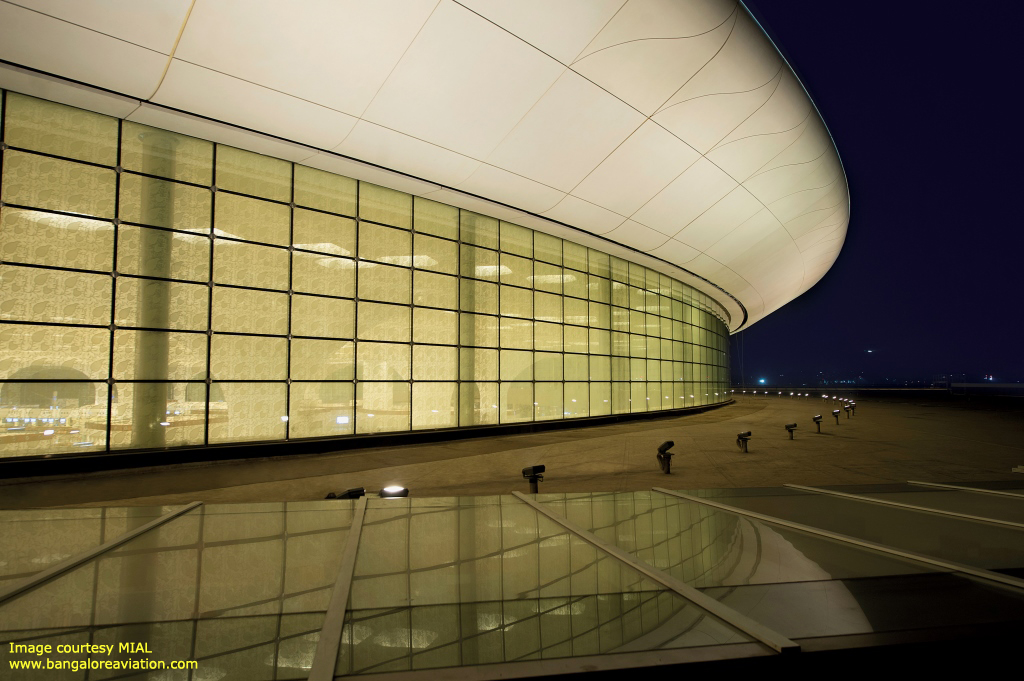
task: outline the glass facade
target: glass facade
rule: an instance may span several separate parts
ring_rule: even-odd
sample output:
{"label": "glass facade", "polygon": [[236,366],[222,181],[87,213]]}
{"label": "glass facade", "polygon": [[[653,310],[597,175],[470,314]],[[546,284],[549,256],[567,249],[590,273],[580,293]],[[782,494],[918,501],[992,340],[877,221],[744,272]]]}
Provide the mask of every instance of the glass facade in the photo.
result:
{"label": "glass facade", "polygon": [[526,422],[684,408],[724,402],[728,386],[728,333],[725,312],[714,300],[668,276],[593,249],[497,219],[309,167],[5,91],[0,209],[0,402],[0,457],[325,437]]}

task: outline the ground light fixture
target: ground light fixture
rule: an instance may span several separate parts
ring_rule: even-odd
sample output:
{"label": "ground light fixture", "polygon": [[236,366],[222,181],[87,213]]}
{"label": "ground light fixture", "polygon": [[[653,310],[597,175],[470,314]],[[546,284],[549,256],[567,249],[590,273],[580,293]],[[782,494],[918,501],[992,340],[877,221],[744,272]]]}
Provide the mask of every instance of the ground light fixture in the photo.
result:
{"label": "ground light fixture", "polygon": [[670,474],[672,452],[668,451],[674,446],[674,441],[664,441],[657,449],[657,459],[660,469],[666,474]]}
{"label": "ground light fixture", "polygon": [[851,410],[854,416],[855,416],[855,414],[856,402],[851,402],[850,405]]}
{"label": "ground light fixture", "polygon": [[790,441],[794,439],[794,432],[797,428],[797,423],[789,423],[784,426],[788,432]]}
{"label": "ground light fixture", "polygon": [[409,496],[409,489],[395,485],[387,486],[381,489],[379,493],[379,498],[403,498]]}
{"label": "ground light fixture", "polygon": [[821,426],[822,416],[823,415],[819,414],[812,417],[813,422],[817,425],[817,433],[821,433]]}
{"label": "ground light fixture", "polygon": [[851,409],[849,405],[850,404],[844,404],[843,410],[844,409],[845,410],[847,418],[849,419],[850,417],[850,413]]}
{"label": "ground light fixture", "polygon": [[538,483],[543,480],[543,474],[547,468],[543,465],[535,465],[523,468],[522,471],[523,478],[528,480],[530,485],[530,494],[538,494]]}
{"label": "ground light fixture", "polygon": [[737,434],[737,445],[744,453],[748,453],[748,440],[752,438],[751,431],[745,431]]}
{"label": "ground light fixture", "polygon": [[836,424],[839,425],[839,421],[840,409],[835,409],[837,410],[833,410],[832,414],[836,420]]}

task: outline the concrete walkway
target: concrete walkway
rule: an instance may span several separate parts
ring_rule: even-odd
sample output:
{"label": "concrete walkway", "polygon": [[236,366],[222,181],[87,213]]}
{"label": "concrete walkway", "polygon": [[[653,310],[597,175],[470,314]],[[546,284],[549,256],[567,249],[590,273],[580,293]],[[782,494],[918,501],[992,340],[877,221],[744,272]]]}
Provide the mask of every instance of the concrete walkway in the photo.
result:
{"label": "concrete walkway", "polygon": [[[325,498],[326,493],[363,485],[370,493],[388,484],[406,485],[416,497],[498,494],[529,490],[519,471],[525,466],[544,463],[547,469],[541,492],[638,490],[658,486],[680,489],[778,486],[787,483],[811,485],[884,483],[914,480],[954,483],[1003,480],[1024,482],[1024,475],[1010,470],[1024,463],[1024,412],[1018,407],[982,410],[940,401],[860,400],[854,418],[841,415],[838,427],[830,415],[833,405],[820,399],[746,396],[728,406],[702,414],[550,432],[475,439],[446,443],[374,448],[331,454],[189,465],[0,483],[0,508],[100,505],[158,505],[200,500],[208,503],[312,500]],[[667,439],[675,442],[671,476],[660,473],[655,457],[657,446]],[[737,432],[754,432],[747,455],[735,446]],[[810,416],[823,413],[822,434],[817,435]],[[783,424],[797,421],[796,440],[790,441]]]}

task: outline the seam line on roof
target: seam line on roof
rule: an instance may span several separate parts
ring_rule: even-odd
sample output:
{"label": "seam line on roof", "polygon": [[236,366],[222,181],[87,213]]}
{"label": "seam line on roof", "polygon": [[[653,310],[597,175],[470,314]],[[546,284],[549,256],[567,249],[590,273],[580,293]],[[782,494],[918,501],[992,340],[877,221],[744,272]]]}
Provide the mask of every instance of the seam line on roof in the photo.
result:
{"label": "seam line on roof", "polygon": [[813,109],[808,105],[808,109],[803,119],[791,127],[786,129],[773,131],[769,132],[755,133],[736,138],[724,143],[719,142],[713,148],[709,150],[709,154],[713,152],[724,148],[737,142],[750,139],[757,137],[779,135],[795,130],[803,125],[808,119]]}
{"label": "seam line on roof", "polygon": [[694,73],[665,99],[654,112],[652,116],[660,112],[661,108],[677,94],[712,62],[716,59],[729,41],[734,33],[738,17],[737,11],[738,3],[734,7],[733,13],[730,16],[734,17],[733,23],[727,35],[713,55],[706,60]]}
{"label": "seam line on roof", "polygon": [[[441,5],[441,0],[437,0],[434,7],[413,36],[409,41],[402,53],[392,66],[388,73],[380,83],[373,95],[367,102],[360,113],[355,116],[358,120],[363,120],[364,115],[397,68],[424,28],[433,16],[437,9]],[[339,146],[345,142],[355,128],[354,126],[335,147]]]}
{"label": "seam line on roof", "polygon": [[775,71],[769,79],[762,83],[746,90],[717,92],[711,92],[684,99],[659,109],[654,115],[658,114],[685,103],[708,97],[742,94],[753,92],[764,87],[777,77],[780,70],[784,67],[784,63],[780,59],[779,69]]}
{"label": "seam line on roof", "polygon": [[57,21],[89,31],[142,49],[166,56],[166,54],[160,51],[104,32],[55,16],[34,8],[26,6],[12,0],[0,0],[5,3],[33,13],[48,17]]}
{"label": "seam line on roof", "polygon": [[[706,30],[696,34],[682,36],[664,37],[653,37],[637,38],[606,46],[589,53],[582,57],[578,57],[568,65],[572,66],[608,49],[636,42],[658,41],[683,40],[694,38],[713,32],[727,23],[736,13],[739,4],[734,4],[733,10],[718,24]],[[607,23],[594,37],[595,39],[607,27]]]}
{"label": "seam line on roof", "polygon": [[823,189],[830,186],[838,181],[841,175],[838,172],[833,179],[826,184],[815,187],[807,188],[786,194],[775,199],[771,203],[773,204],[784,199],[797,194],[810,191],[814,191],[819,189]]}
{"label": "seam line on roof", "polygon": [[[467,6],[458,0],[452,0],[452,2],[496,27],[560,64],[567,67],[571,66],[572,61],[567,64],[520,36],[488,17],[481,14],[472,8]],[[591,38],[587,45],[595,39],[627,3],[629,0],[623,0],[622,4],[596,33]]]}
{"label": "seam line on roof", "polygon": [[176,37],[165,65],[157,84],[153,91],[147,99],[153,100],[164,81],[170,66],[173,61],[175,53],[181,38],[184,32],[192,11],[195,5],[196,0],[191,0],[189,7],[186,13]]}
{"label": "seam line on roof", "polygon": [[64,82],[75,83],[88,88],[136,101],[140,106],[144,103],[154,107],[226,126],[233,129],[247,131],[263,137],[302,147],[311,150],[315,156],[318,152],[352,161],[365,166],[379,169],[442,189],[451,191],[538,218],[544,221],[559,225],[609,243],[621,248],[666,264],[705,284],[722,293],[736,304],[742,314],[742,318],[733,333],[739,332],[749,319],[748,310],[737,297],[708,279],[678,264],[634,247],[613,240],[605,236],[544,215],[538,212],[525,209],[462,189],[426,179],[409,173],[358,158],[339,152],[296,141],[274,134],[232,123],[209,116],[143,99],[114,90],[0,58],[0,63],[53,78]]}

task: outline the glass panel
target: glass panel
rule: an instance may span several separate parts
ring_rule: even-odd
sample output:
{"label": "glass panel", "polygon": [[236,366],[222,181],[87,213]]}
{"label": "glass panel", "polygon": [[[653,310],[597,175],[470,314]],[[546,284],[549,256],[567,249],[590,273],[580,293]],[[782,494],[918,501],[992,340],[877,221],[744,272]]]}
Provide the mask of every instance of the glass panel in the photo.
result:
{"label": "glass panel", "polygon": [[935,509],[1024,524],[1024,504],[1013,498],[964,491],[921,488],[907,485],[904,489],[889,490],[863,489],[859,487],[837,486],[831,488],[864,496]]}
{"label": "glass panel", "polygon": [[7,95],[5,117],[5,141],[9,145],[89,162],[113,166],[117,161],[118,119],[60,104],[11,92]]}
{"label": "glass panel", "polygon": [[305,339],[294,339],[291,344],[290,377],[294,380],[352,380],[354,376],[354,344],[350,341],[340,341]]}
{"label": "glass panel", "polygon": [[309,253],[292,252],[292,287],[294,291],[345,297],[354,297],[356,273],[355,261],[345,258],[340,258]]}
{"label": "glass panel", "polygon": [[415,308],[413,312],[413,338],[414,342],[455,345],[458,343],[458,317],[456,312],[429,309]]}
{"label": "glass panel", "polygon": [[125,169],[191,183],[209,186],[212,182],[213,143],[207,141],[142,125],[129,121],[123,121],[121,147],[121,164]]}
{"label": "glass panel", "polygon": [[364,220],[369,220],[407,229],[412,227],[412,198],[409,194],[367,183],[362,181],[359,185],[359,217]]}
{"label": "glass panel", "polygon": [[114,229],[111,223],[83,218],[5,207],[0,213],[0,259],[15,262],[63,267],[110,271],[113,259],[113,243]]}
{"label": "glass panel", "polygon": [[500,240],[501,250],[510,253],[527,258],[533,258],[533,231],[526,228],[506,222],[500,222]]}
{"label": "glass panel", "polygon": [[563,399],[562,382],[554,383],[536,382],[535,387],[535,419],[540,420],[563,419]]}
{"label": "glass panel", "polygon": [[470,280],[462,280],[460,284],[460,307],[464,311],[492,314],[498,314],[498,285],[490,283]]}
{"label": "glass panel", "polygon": [[1024,564],[1024,545],[1020,541],[1020,531],[1010,528],[853,500],[803,492],[792,493],[788,490],[784,493],[766,493],[758,496],[742,497],[719,492],[724,503],[866,540],[987,569],[1013,568]]}
{"label": "glass panel", "polygon": [[389,382],[361,382],[356,384],[356,407],[357,433],[363,433],[407,431],[410,427],[410,384]]}
{"label": "glass panel", "polygon": [[9,150],[4,153],[3,163],[2,198],[3,202],[30,207],[60,211],[86,216],[110,219],[115,218],[115,171],[38,155]]}
{"label": "glass panel", "polygon": [[413,380],[436,381],[455,381],[458,377],[458,349],[454,347],[424,346],[414,345],[412,358],[413,364]]}
{"label": "glass panel", "polygon": [[292,382],[291,387],[289,422],[289,438],[321,437],[347,435],[354,432],[354,387],[353,383],[335,382]]}
{"label": "glass panel", "polygon": [[288,294],[230,288],[218,286],[213,289],[213,307],[212,322],[214,331],[244,333],[287,334],[288,310]]}
{"label": "glass panel", "polygon": [[498,383],[462,382],[460,386],[459,399],[460,417],[459,426],[486,425],[498,423]]}
{"label": "glass panel", "polygon": [[155,331],[116,330],[114,336],[114,356],[113,377],[118,380],[202,380],[206,378],[207,335],[203,333],[179,333]]}
{"label": "glass panel", "polygon": [[533,389],[533,383],[527,382],[518,382],[514,383],[501,383],[499,391],[500,403],[500,412],[499,417],[501,423],[507,423],[528,421],[533,419],[534,406]]}
{"label": "glass panel", "polygon": [[410,373],[411,350],[409,344],[358,342],[357,349],[356,379],[360,381],[365,380],[385,381],[390,380],[409,380]]}
{"label": "glass panel", "polygon": [[[288,342],[286,338],[279,338],[259,336],[241,336],[217,333],[212,338],[211,345],[210,370],[213,377],[219,380],[283,380],[287,378]],[[252,360],[259,357],[259,361]]]}
{"label": "glass panel", "polygon": [[325,253],[332,255],[354,257],[356,249],[356,229],[354,220],[335,216],[324,213],[296,208],[293,214],[293,245],[297,248]]}
{"label": "glass panel", "polygon": [[584,272],[588,270],[587,263],[587,248],[578,244],[568,241],[563,241],[563,263],[565,267]]}
{"label": "glass panel", "polygon": [[0,536],[5,550],[4,561],[0,566],[0,589],[101,544],[179,507],[175,506],[153,507],[74,509],[54,509],[0,512]]}
{"label": "glass panel", "polygon": [[218,145],[216,159],[216,183],[218,188],[285,202],[291,200],[291,163],[285,161],[224,145]]}
{"label": "glass panel", "polygon": [[211,193],[208,189],[122,172],[120,186],[119,217],[122,221],[133,222],[185,231],[209,232],[212,213]]}
{"label": "glass panel", "polygon": [[351,216],[356,216],[356,196],[357,182],[352,179],[317,169],[294,164],[294,201],[298,205]]}
{"label": "glass panel", "polygon": [[117,383],[117,397],[111,417],[111,448],[155,448],[204,444],[205,433],[206,383],[140,383]]}
{"label": "glass panel", "polygon": [[466,346],[473,346],[496,347],[498,343],[498,318],[494,317],[464,313],[460,315],[460,344]]}
{"label": "glass panel", "polygon": [[457,208],[419,197],[414,197],[414,208],[415,230],[451,239],[458,239],[459,227],[459,212]]}
{"label": "glass panel", "polygon": [[556,265],[562,265],[562,240],[556,237],[540,232],[534,232],[534,246],[535,256],[537,260]]}
{"label": "glass panel", "polygon": [[458,384],[453,382],[444,383],[413,383],[412,429],[447,428],[457,426],[458,411],[457,407],[458,391]]}
{"label": "glass panel", "polygon": [[[110,332],[106,329],[47,326],[1,324],[0,329],[0,378],[7,380],[42,379],[66,380],[87,379],[105,380],[108,374]],[[11,404],[1,399],[0,404]]]}
{"label": "glass panel", "polygon": [[460,234],[462,242],[496,250],[498,246],[498,220],[462,209],[460,213]]}
{"label": "glass panel", "polygon": [[457,309],[459,283],[457,278],[418,270],[414,274],[414,283],[413,304],[452,309]]}
{"label": "glass panel", "polygon": [[475,380],[492,381],[498,380],[498,351],[486,349],[460,348],[460,379],[464,381],[471,381]]}
{"label": "glass panel", "polygon": [[414,234],[414,254],[413,263],[416,268],[433,270],[449,274],[456,274],[458,261],[458,243],[419,234]]}
{"label": "glass panel", "polygon": [[214,239],[214,280],[219,283],[284,290],[288,289],[289,269],[288,250],[221,239]]}
{"label": "glass panel", "polygon": [[292,334],[299,336],[311,336],[345,338],[353,338],[355,329],[354,318],[354,301],[299,295],[294,295],[291,300]]}
{"label": "glass panel", "polygon": [[405,304],[410,304],[412,291],[411,270],[404,267],[382,265],[362,261],[358,262],[358,294],[360,299],[377,300]]}
{"label": "glass panel", "polygon": [[290,211],[289,206],[231,194],[218,192],[216,196],[215,215],[214,221],[215,235],[232,238],[284,246],[290,245]]}
{"label": "glass panel", "polygon": [[284,439],[287,418],[287,386],[283,383],[219,383],[215,381],[211,387],[209,410],[209,439],[211,443],[238,441]]}
{"label": "glass panel", "polygon": [[406,307],[366,302],[358,302],[358,335],[359,339],[400,341],[409,342],[411,335],[411,328],[410,309]]}
{"label": "glass panel", "polygon": [[4,406],[0,411],[6,430],[0,441],[0,457],[49,454],[65,452],[90,453],[103,450],[106,444],[107,418],[107,385],[100,381],[93,382],[81,381],[69,382],[59,369],[51,373],[54,380],[26,382],[7,381],[0,388],[0,401]]}
{"label": "glass panel", "polygon": [[106,275],[77,273],[4,265],[0,265],[0,319],[83,324],[110,324],[110,297],[111,277]]}
{"label": "glass panel", "polygon": [[197,281],[209,281],[210,241],[207,237],[122,224],[118,231],[117,269],[120,273]]}

